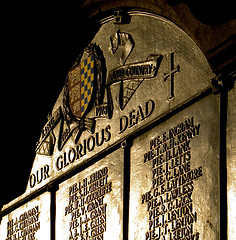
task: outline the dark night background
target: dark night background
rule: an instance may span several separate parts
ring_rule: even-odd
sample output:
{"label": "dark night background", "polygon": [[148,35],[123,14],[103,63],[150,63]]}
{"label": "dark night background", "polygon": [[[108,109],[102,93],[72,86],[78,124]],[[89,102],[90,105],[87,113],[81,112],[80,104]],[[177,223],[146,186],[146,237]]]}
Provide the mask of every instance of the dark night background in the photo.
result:
{"label": "dark night background", "polygon": [[[84,33],[87,26],[85,21],[79,12],[79,3],[73,4],[63,2],[53,5],[51,2],[50,5],[33,1],[24,5],[22,2],[16,3],[5,3],[1,8],[4,18],[1,22],[1,116],[1,128],[0,135],[2,139],[1,143],[0,176],[0,206],[8,202],[24,192],[33,162],[35,154],[34,150],[42,129],[47,121],[47,115],[51,110],[65,82],[67,73],[77,57],[81,47],[85,43]],[[201,1],[192,1],[200,6],[192,6],[192,11],[196,18],[208,24],[216,24],[220,22],[226,22],[234,17],[231,12],[234,7],[216,6],[215,11],[211,7],[201,7]],[[173,4],[178,1],[169,1]]]}
{"label": "dark night background", "polygon": [[33,2],[32,5],[13,4],[2,7],[2,12],[6,11],[1,26],[1,114],[1,131],[2,141],[1,145],[0,186],[1,191],[0,198],[0,204],[6,203],[13,199],[24,192],[33,162],[35,155],[34,149],[39,138],[41,130],[47,121],[47,115],[51,110],[65,82],[67,73],[77,57],[79,53],[79,46],[84,42],[83,33],[86,24],[80,25],[80,16],[78,16],[78,11],[79,5],[68,6],[64,3],[60,5],[52,6],[47,5],[43,6]]}

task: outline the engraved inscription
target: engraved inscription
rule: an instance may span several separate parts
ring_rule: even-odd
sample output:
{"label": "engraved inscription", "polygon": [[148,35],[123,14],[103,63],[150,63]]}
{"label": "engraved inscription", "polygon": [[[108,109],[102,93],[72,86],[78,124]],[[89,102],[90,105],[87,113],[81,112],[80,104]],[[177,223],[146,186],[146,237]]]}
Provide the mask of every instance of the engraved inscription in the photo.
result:
{"label": "engraved inscription", "polygon": [[31,209],[14,218],[15,219],[10,219],[7,223],[7,236],[6,240],[31,240],[36,239],[35,237],[35,233],[40,229],[40,225],[39,216],[40,215],[39,206],[36,206]]}
{"label": "engraved inscription", "polygon": [[106,230],[106,213],[107,203],[104,202],[104,196],[112,191],[112,182],[108,182],[108,169],[109,168],[105,167],[93,173],[89,176],[75,183],[69,187],[68,192],[69,197],[68,200],[68,204],[65,208],[65,216],[70,215],[69,230],[68,239],[71,240],[89,239],[93,240],[98,239],[104,239],[103,235]]}
{"label": "engraved inscription", "polygon": [[30,187],[31,188],[33,188],[36,184],[40,184],[42,181],[47,179],[48,177],[49,179],[49,172],[50,168],[49,165],[45,165],[42,167],[34,173],[31,174],[29,179]]}
{"label": "engraved inscription", "polygon": [[155,106],[155,102],[152,100],[148,100],[145,104],[145,105],[143,108],[140,104],[136,109],[131,109],[133,110],[129,112],[129,114],[121,116],[119,119],[120,121],[119,120],[120,125],[119,134],[123,133],[127,128],[131,128],[140,122],[141,122],[147,118],[154,112]]}
{"label": "engraved inscription", "polygon": [[87,138],[83,139],[84,140],[80,142],[70,149],[59,155],[55,163],[56,164],[56,168],[59,172],[60,171],[64,168],[68,167],[67,166],[72,164],[85,155],[89,152],[93,151],[96,148],[102,145],[106,142],[110,141],[111,137],[111,127],[112,126],[108,125],[103,129],[101,129],[101,131],[94,133],[96,134],[91,135]]}
{"label": "engraved inscription", "polygon": [[193,116],[165,132],[160,136],[150,139],[150,150],[143,155],[143,163],[146,164],[151,161],[152,165],[152,187],[150,191],[143,193],[140,200],[142,204],[146,204],[148,215],[148,228],[145,235],[145,240],[154,239],[166,239],[170,240],[179,239],[199,239],[199,233],[194,231],[194,224],[198,219],[197,211],[194,211],[194,204],[192,199],[192,195],[194,188],[194,181],[203,175],[203,168],[200,166],[194,169],[191,168],[191,140],[199,135],[200,131],[200,124],[195,124]]}

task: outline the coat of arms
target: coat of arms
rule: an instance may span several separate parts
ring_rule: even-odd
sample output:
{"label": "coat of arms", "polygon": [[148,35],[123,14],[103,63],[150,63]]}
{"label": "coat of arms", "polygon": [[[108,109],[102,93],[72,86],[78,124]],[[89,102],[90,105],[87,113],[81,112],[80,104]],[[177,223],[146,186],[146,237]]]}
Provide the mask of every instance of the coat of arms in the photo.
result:
{"label": "coat of arms", "polygon": [[[102,52],[98,46],[94,44],[90,44],[84,51],[84,53],[80,56],[72,67],[68,74],[67,81],[64,89],[63,112],[64,120],[62,124],[61,135],[59,142],[59,149],[61,149],[71,134],[74,135],[75,142],[77,142],[82,132],[86,130],[93,134],[95,127],[95,118],[100,117],[96,113],[96,109],[102,106],[107,108],[107,115],[101,117],[111,117],[112,112],[111,105],[112,107],[111,100],[109,93],[106,93],[107,99],[108,100],[104,101],[105,90],[106,72],[105,61]],[[94,114],[91,114],[90,118],[87,115],[94,108]]]}
{"label": "coat of arms", "polygon": [[91,99],[93,92],[94,87],[95,69],[95,60],[94,53],[90,53],[90,54],[87,58],[77,65],[69,72],[68,77],[68,84],[69,98],[68,100],[71,111],[75,117],[79,119],[82,118],[91,103]]}
{"label": "coat of arms", "polygon": [[63,102],[59,110],[51,116],[42,132],[39,143],[36,149],[37,153],[48,155],[52,154],[55,142],[54,136],[52,130],[60,120],[60,131],[58,139],[58,148],[60,152],[71,135],[76,145],[82,133],[85,130],[93,134],[95,130],[96,118],[111,118],[113,111],[113,104],[111,94],[111,86],[115,83],[120,84],[119,99],[119,105],[122,112],[134,94],[145,79],[150,79],[156,76],[163,57],[162,55],[151,54],[141,61],[127,64],[126,62],[130,55],[135,45],[133,38],[129,33],[118,31],[110,36],[111,54],[120,60],[120,63],[112,69],[107,70],[102,50],[95,44],[90,44],[77,59],[68,74],[63,93]]}

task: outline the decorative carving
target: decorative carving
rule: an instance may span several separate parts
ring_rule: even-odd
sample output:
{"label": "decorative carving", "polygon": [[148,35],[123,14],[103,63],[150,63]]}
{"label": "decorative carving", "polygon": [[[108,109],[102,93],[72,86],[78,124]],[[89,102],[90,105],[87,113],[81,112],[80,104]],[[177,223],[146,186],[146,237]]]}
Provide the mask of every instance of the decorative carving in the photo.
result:
{"label": "decorative carving", "polygon": [[174,93],[174,74],[178,72],[180,72],[180,67],[179,63],[175,68],[174,63],[174,53],[173,51],[170,55],[170,72],[166,73],[164,73],[164,79],[162,80],[166,81],[170,76],[171,85],[170,86],[170,95],[169,99],[173,98],[175,96]]}
{"label": "decorative carving", "polygon": [[134,41],[131,35],[127,33],[118,31],[110,37],[111,46],[111,50],[113,54],[119,55],[121,67],[113,69],[109,72],[108,79],[108,86],[116,82],[120,82],[119,104],[121,109],[123,110],[137,89],[144,80],[144,79],[151,78],[155,77],[156,75],[162,59],[162,55],[153,55],[155,54],[149,56],[146,61],[125,65],[125,64],[133,49],[135,45]]}
{"label": "decorative carving", "polygon": [[[73,132],[75,144],[77,143],[82,132],[86,130],[93,134],[95,127],[95,118],[100,117],[111,117],[112,113],[112,104],[110,94],[107,92],[107,102],[104,102],[105,85],[106,77],[106,72],[105,61],[102,52],[98,46],[94,44],[90,44],[85,50],[83,56],[80,56],[69,72],[66,84],[64,89],[63,110],[64,120],[61,124],[61,132],[58,144],[59,151],[64,145]],[[91,118],[86,116],[94,106],[95,108],[95,115]]]}

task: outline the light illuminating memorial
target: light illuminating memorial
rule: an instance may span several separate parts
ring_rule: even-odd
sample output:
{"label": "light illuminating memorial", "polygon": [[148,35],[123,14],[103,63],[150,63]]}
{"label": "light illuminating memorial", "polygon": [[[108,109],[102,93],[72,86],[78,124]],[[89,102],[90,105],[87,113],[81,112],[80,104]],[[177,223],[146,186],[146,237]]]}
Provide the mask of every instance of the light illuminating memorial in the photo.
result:
{"label": "light illuminating memorial", "polygon": [[[221,225],[221,151],[221,93],[215,91],[214,80],[216,76],[204,55],[190,36],[170,20],[150,12],[138,10],[130,10],[124,14],[120,11],[100,19],[100,27],[78,57],[68,73],[65,83],[38,140],[35,157],[25,193],[1,209],[0,240],[50,240],[114,240],[128,239],[133,240],[220,239]],[[230,158],[236,157],[232,150],[227,153]],[[232,107],[228,114],[232,117],[235,111]],[[229,143],[232,139],[234,132],[230,132]],[[235,93],[230,96],[235,100]]]}

